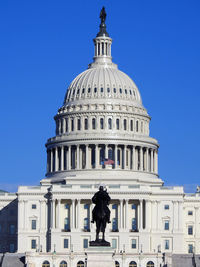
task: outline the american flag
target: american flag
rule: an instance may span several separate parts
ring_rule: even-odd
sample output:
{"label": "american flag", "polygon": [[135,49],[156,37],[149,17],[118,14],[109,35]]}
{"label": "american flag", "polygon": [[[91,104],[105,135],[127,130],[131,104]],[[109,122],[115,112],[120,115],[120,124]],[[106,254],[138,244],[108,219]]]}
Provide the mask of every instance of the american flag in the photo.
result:
{"label": "american flag", "polygon": [[106,158],[105,158],[103,162],[105,166],[106,165],[110,165],[114,164],[114,160]]}

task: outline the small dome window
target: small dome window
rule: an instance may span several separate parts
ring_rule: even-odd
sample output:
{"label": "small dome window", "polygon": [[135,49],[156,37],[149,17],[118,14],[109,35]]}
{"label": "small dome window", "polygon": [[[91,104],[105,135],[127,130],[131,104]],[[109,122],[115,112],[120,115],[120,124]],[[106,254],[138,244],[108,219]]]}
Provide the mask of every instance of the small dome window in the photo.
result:
{"label": "small dome window", "polygon": [[110,117],[108,120],[108,129],[112,129],[112,119]]}
{"label": "small dome window", "polygon": [[77,93],[78,95],[80,91],[80,90],[78,88]]}
{"label": "small dome window", "polygon": [[91,88],[89,86],[88,91],[89,94],[91,92]]}
{"label": "small dome window", "polygon": [[133,91],[133,95],[135,96],[135,91]]}
{"label": "small dome window", "polygon": [[113,92],[116,93],[116,88],[113,88]]}
{"label": "small dome window", "polygon": [[85,88],[82,89],[82,94],[86,93],[85,92]]}
{"label": "small dome window", "polygon": [[94,88],[94,93],[98,92],[97,91],[97,87]]}
{"label": "small dome window", "polygon": [[94,117],[92,120],[92,129],[94,130],[96,127],[96,119]]}
{"label": "small dome window", "polygon": [[108,86],[107,91],[109,94],[110,92],[110,88]]}
{"label": "small dome window", "polygon": [[122,94],[122,88],[118,89],[120,90],[120,94]]}
{"label": "small dome window", "polygon": [[124,130],[127,130],[127,121],[128,120],[124,119]]}
{"label": "small dome window", "polygon": [[125,94],[127,94],[127,89],[125,89]]}
{"label": "small dome window", "polygon": [[101,87],[101,93],[103,93],[103,87]]}
{"label": "small dome window", "polygon": [[85,130],[88,130],[88,119],[86,118],[84,122],[84,126]]}
{"label": "small dome window", "polygon": [[73,97],[75,94],[75,90],[73,90]]}
{"label": "small dome window", "polygon": [[132,91],[130,89],[130,95],[132,95]]}
{"label": "small dome window", "polygon": [[102,117],[100,120],[100,128],[103,129],[104,129],[104,119]]}

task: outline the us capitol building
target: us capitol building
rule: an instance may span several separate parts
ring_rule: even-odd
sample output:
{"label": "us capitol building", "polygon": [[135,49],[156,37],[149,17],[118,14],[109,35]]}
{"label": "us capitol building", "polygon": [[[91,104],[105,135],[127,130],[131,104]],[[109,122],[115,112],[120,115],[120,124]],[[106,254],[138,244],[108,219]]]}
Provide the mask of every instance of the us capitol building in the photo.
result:
{"label": "us capitol building", "polygon": [[[90,199],[102,184],[112,198],[109,207],[111,213],[111,223],[106,226],[106,239],[111,243],[111,247],[106,250],[102,248],[105,254],[111,255],[113,263],[109,267],[159,267],[200,266],[200,194],[199,187],[195,194],[186,194],[181,186],[166,187],[158,174],[158,140],[149,136],[149,129],[150,117],[142,103],[140,92],[131,78],[126,74],[118,69],[117,65],[112,62],[111,51],[112,40],[106,30],[105,19],[101,19],[100,29],[94,41],[94,56],[93,61],[86,70],[77,76],[68,87],[63,103],[54,118],[56,125],[56,135],[48,139],[46,144],[47,154],[47,169],[46,178],[42,179],[39,186],[19,186],[17,194],[0,192],[0,266],[16,266],[41,267],[89,267],[88,255],[96,253],[89,246],[89,241],[94,240],[96,228],[91,222],[91,217],[93,205]],[[15,264],[5,265],[6,261],[15,262]]]}

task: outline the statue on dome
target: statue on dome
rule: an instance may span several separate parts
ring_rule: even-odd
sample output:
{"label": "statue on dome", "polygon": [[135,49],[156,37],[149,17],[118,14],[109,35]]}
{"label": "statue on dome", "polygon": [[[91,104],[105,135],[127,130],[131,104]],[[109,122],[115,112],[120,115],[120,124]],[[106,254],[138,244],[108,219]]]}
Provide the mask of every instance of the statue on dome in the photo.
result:
{"label": "statue on dome", "polygon": [[107,15],[105,11],[105,7],[104,6],[101,10],[100,14],[101,24],[104,24],[106,19],[106,15]]}
{"label": "statue on dome", "polygon": [[[100,185],[98,193],[97,191],[92,198],[92,202],[96,205],[95,206],[92,212],[92,219],[91,223],[97,222],[96,223],[96,240],[94,241],[90,241],[90,246],[110,246],[110,243],[106,241],[105,240],[105,232],[106,224],[109,223],[110,223],[110,211],[108,207],[110,200],[111,200],[109,195],[102,185],[101,187]],[[99,233],[102,232],[102,239],[99,239]]]}

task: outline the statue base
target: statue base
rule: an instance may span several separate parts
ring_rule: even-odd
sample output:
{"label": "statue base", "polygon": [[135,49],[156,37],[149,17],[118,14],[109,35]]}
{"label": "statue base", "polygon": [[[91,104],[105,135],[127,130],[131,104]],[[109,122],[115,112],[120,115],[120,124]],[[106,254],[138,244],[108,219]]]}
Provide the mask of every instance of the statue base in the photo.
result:
{"label": "statue base", "polygon": [[90,241],[89,244],[91,247],[110,247],[111,245],[109,244],[111,243],[104,240],[100,239],[97,241],[98,240],[92,241]]}
{"label": "statue base", "polygon": [[113,257],[114,253],[114,251],[112,248],[108,247],[104,247],[100,246],[101,247],[90,247],[87,249],[85,251],[87,255],[87,267],[115,267],[115,261]]}

